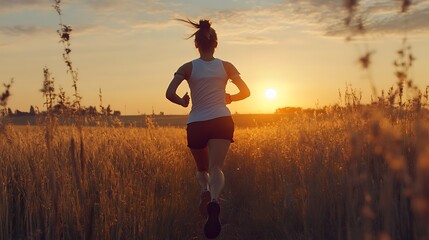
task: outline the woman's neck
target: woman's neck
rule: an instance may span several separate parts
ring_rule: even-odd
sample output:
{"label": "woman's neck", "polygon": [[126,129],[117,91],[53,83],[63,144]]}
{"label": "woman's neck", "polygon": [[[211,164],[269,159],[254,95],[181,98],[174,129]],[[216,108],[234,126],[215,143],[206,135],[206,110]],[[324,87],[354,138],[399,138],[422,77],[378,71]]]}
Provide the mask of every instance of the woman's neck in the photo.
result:
{"label": "woman's neck", "polygon": [[205,61],[211,61],[215,59],[213,55],[213,53],[200,53],[200,58]]}

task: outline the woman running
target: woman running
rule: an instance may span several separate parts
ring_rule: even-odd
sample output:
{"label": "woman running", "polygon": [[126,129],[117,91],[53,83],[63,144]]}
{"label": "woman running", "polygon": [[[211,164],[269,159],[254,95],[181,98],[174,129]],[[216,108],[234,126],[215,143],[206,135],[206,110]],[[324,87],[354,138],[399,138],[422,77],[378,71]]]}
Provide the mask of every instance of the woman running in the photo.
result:
{"label": "woman running", "polygon": [[[220,234],[221,226],[219,218],[220,210],[218,199],[224,185],[224,175],[222,171],[224,161],[230,145],[233,140],[234,124],[229,110],[226,105],[246,98],[250,96],[250,91],[233,64],[214,57],[214,51],[218,44],[216,33],[208,20],[201,20],[197,23],[190,20],[177,19],[186,23],[198,30],[188,38],[195,36],[195,46],[199,52],[200,58],[184,64],[177,70],[166,92],[166,98],[172,102],[187,108],[192,98],[192,108],[187,123],[187,138],[188,146],[195,160],[197,169],[197,180],[201,187],[201,197],[199,209],[202,216],[207,218],[204,228],[204,232],[207,238],[215,238]],[[187,92],[183,97],[179,97],[176,92],[183,80],[187,80],[191,94],[190,98]],[[225,89],[228,79],[237,86],[239,93],[231,95],[226,93]]]}

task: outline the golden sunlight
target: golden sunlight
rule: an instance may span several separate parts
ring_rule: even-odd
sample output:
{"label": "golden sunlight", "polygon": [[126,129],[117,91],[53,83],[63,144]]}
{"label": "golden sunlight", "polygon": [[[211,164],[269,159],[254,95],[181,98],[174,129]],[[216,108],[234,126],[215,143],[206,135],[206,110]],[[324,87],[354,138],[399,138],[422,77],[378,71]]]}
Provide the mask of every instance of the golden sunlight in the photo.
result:
{"label": "golden sunlight", "polygon": [[267,89],[265,91],[265,96],[268,100],[272,100],[276,98],[277,96],[277,91],[271,88]]}

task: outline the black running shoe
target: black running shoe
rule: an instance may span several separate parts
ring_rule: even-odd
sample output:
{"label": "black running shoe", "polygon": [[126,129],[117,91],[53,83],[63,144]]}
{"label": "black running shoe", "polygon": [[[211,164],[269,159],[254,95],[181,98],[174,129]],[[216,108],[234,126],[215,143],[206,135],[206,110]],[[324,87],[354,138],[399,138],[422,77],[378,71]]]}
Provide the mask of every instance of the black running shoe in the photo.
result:
{"label": "black running shoe", "polygon": [[208,217],[207,221],[205,225],[204,230],[205,235],[208,239],[212,239],[217,237],[220,233],[221,229],[221,224],[219,218],[220,212],[220,208],[219,204],[215,201],[211,201],[213,202],[208,203],[207,207]]}

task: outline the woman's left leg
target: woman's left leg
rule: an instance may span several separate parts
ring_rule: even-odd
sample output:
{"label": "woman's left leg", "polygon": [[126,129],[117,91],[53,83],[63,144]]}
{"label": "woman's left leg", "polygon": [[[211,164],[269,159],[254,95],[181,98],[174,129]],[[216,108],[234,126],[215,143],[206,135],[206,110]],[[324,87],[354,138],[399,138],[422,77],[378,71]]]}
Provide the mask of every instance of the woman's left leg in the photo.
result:
{"label": "woman's left leg", "polygon": [[208,203],[211,199],[211,196],[208,188],[209,186],[209,176],[208,172],[209,166],[208,161],[209,163],[208,156],[208,150],[207,145],[205,148],[201,149],[190,149],[196,163],[197,168],[197,172],[196,174],[197,180],[200,186],[201,192],[200,198],[199,209],[201,216],[205,218],[207,217],[207,207],[206,207]]}
{"label": "woman's left leg", "polygon": [[201,192],[207,191],[208,190],[209,178],[208,172],[209,168],[209,163],[208,148],[206,147],[202,149],[190,149],[196,163],[197,168],[197,172],[196,174],[197,180],[201,188]]}

